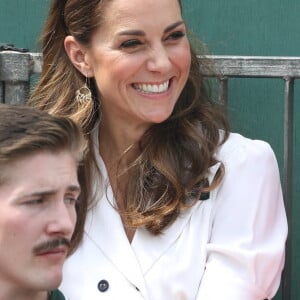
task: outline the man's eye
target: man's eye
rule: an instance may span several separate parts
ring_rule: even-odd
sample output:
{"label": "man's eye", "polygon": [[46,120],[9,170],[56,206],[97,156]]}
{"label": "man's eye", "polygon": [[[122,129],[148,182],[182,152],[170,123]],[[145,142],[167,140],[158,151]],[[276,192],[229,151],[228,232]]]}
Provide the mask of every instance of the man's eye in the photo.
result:
{"label": "man's eye", "polygon": [[44,203],[44,199],[40,198],[39,199],[35,199],[31,200],[25,202],[26,205],[37,205],[42,204]]}
{"label": "man's eye", "polygon": [[142,44],[139,40],[133,39],[132,40],[128,40],[124,42],[120,45],[120,48],[133,48],[138,46]]}
{"label": "man's eye", "polygon": [[172,33],[167,37],[167,40],[177,40],[185,36],[185,33],[181,31],[176,31]]}
{"label": "man's eye", "polygon": [[74,197],[66,197],[64,201],[66,201],[64,202],[70,205],[75,205],[78,199]]}

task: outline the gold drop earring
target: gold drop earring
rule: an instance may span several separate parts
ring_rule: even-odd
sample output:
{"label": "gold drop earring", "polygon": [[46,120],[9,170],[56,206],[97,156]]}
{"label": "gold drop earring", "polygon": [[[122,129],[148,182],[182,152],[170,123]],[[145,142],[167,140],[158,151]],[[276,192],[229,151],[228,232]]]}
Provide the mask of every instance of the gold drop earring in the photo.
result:
{"label": "gold drop earring", "polygon": [[88,77],[86,74],[85,78],[86,76],[85,84],[77,90],[76,89],[75,97],[75,101],[79,102],[80,104],[84,104],[90,101],[92,101],[92,94],[90,88],[88,86]]}

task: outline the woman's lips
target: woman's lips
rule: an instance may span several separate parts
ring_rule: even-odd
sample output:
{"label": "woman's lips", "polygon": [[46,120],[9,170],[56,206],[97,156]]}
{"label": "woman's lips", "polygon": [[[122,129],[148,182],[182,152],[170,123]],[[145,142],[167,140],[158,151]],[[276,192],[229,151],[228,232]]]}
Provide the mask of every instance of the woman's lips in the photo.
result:
{"label": "woman's lips", "polygon": [[148,94],[161,94],[167,92],[170,87],[171,83],[171,80],[167,80],[159,83],[136,83],[132,84],[132,87],[136,90],[143,93]]}

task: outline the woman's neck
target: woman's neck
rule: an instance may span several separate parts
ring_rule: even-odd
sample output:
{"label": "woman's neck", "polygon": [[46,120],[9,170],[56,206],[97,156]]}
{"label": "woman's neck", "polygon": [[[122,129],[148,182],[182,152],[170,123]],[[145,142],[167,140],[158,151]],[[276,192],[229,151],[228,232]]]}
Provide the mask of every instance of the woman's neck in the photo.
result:
{"label": "woman's neck", "polygon": [[142,123],[139,124],[135,123],[127,123],[117,124],[117,126],[115,121],[108,117],[103,116],[99,126],[99,150],[101,154],[105,155],[105,151],[108,151],[110,155],[107,156],[113,158],[109,160],[115,160],[116,157],[125,159],[128,157],[124,157],[124,153],[127,153],[129,148],[131,154],[133,153],[132,149],[132,145],[136,145],[150,125]]}
{"label": "woman's neck", "polygon": [[[134,135],[137,138],[133,138],[133,135],[117,135],[110,134],[110,130],[99,130],[99,152],[105,164],[106,169],[108,174],[110,184],[113,192],[117,207],[121,210],[125,209],[124,208],[124,197],[126,194],[126,189],[129,176],[128,174],[128,170],[133,162],[138,157],[139,153],[139,148],[137,141],[140,139]],[[130,243],[133,238],[135,233],[135,229],[126,228],[124,220],[122,218],[124,225],[124,229],[128,239]]]}
{"label": "woman's neck", "polygon": [[105,124],[100,124],[98,139],[99,143],[99,152],[108,170],[121,172],[127,169],[130,165],[136,158],[139,155],[138,142],[145,131],[133,127],[132,130],[128,130],[128,128],[125,130],[121,128],[116,130],[116,128],[112,127],[105,126]]}

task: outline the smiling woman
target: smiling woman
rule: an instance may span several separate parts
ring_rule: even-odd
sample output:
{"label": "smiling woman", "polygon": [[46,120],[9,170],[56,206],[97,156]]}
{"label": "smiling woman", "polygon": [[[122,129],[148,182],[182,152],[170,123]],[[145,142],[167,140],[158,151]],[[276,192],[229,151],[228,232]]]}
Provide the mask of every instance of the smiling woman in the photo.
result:
{"label": "smiling woman", "polygon": [[[275,294],[280,282],[287,228],[276,159],[269,145],[261,141],[254,141],[229,132],[227,120],[209,94],[201,73],[199,63],[187,37],[187,32],[179,0],[53,0],[42,37],[43,67],[41,78],[31,97],[29,104],[57,115],[69,116],[81,126],[89,143],[89,151],[84,163],[84,172],[80,173],[86,184],[82,195],[91,202],[83,243],[68,260],[64,270],[64,278],[61,288],[71,300],[98,299],[104,292],[107,299],[197,299],[214,300],[221,299],[246,300],[270,298]],[[92,92],[84,95],[85,101],[79,101],[77,96],[85,87]]]}
{"label": "smiling woman", "polygon": [[[190,66],[190,51],[185,29],[178,4],[172,0],[174,8],[169,10],[167,15],[165,7],[170,5],[163,0],[160,5],[147,4],[149,9],[164,22],[149,23],[147,19],[147,13],[143,8],[134,10],[135,2],[125,3],[112,1],[107,7],[105,21],[92,37],[88,47],[83,45],[72,35],[67,36],[65,40],[65,48],[73,64],[82,74],[94,78],[98,92],[98,97],[101,101],[102,123],[109,124],[110,135],[116,133],[127,138],[129,144],[135,143],[141,133],[146,131],[151,124],[164,122],[171,114],[188,77]],[[116,145],[120,155],[124,150],[122,145]],[[128,137],[127,131],[135,135],[135,131],[137,136]],[[134,17],[137,13],[138,18]]]}

